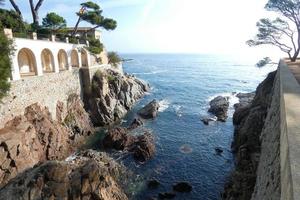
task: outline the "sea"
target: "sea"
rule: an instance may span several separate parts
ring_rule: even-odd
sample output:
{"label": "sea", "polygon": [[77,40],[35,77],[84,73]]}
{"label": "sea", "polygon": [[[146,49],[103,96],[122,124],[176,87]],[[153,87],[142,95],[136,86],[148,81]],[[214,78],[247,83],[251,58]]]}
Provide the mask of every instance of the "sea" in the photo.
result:
{"label": "sea", "polygon": [[[142,99],[135,106],[124,119],[122,125],[127,126],[134,118],[138,110],[154,99],[158,100],[160,105],[158,116],[153,120],[147,120],[144,126],[130,134],[137,134],[147,131],[151,132],[155,137],[156,152],[154,158],[144,163],[137,163],[129,156],[121,156],[120,161],[134,173],[131,183],[126,186],[126,190],[130,195],[130,199],[145,200],[151,197],[157,197],[160,192],[171,192],[174,184],[182,181],[190,183],[193,188],[192,192],[182,194],[176,193],[175,200],[214,200],[221,199],[220,195],[234,167],[234,157],[231,151],[231,143],[233,138],[234,128],[232,123],[233,105],[239,101],[235,94],[241,92],[253,92],[261,81],[265,78],[268,73],[276,69],[276,66],[260,68],[255,67],[258,57],[227,55],[149,54],[121,54],[122,58],[128,60],[122,64],[124,71],[148,82],[152,90]],[[207,111],[209,107],[209,101],[218,95],[229,96],[230,100],[229,118],[225,123],[216,121],[207,126],[201,122],[201,118],[211,116]],[[153,179],[159,180],[160,186],[156,189],[147,188],[147,182]],[[214,148],[222,148],[223,154],[217,154]]]}

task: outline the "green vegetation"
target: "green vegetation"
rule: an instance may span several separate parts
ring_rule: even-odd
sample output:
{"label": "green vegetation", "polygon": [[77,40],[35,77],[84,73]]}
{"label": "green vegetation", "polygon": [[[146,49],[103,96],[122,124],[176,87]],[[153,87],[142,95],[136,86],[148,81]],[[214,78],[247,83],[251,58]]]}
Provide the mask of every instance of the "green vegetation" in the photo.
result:
{"label": "green vegetation", "polygon": [[9,28],[13,30],[13,32],[25,32],[29,26],[25,23],[24,23],[22,19],[15,11],[11,10],[0,9],[0,22],[2,26],[2,27]]}
{"label": "green vegetation", "polygon": [[121,57],[115,52],[108,52],[108,63],[115,67],[122,61]]}
{"label": "green vegetation", "polygon": [[116,28],[117,24],[118,23],[114,20],[109,18],[104,18],[106,17],[102,16],[102,12],[103,12],[98,4],[97,4],[93,2],[90,1],[80,4],[82,7],[78,13],[77,12],[78,20],[74,28],[72,35],[73,37],[77,32],[78,26],[82,20],[89,23],[94,26],[94,27],[87,31],[88,32],[96,29],[101,27],[105,29],[106,30],[113,30]]}
{"label": "green vegetation", "polygon": [[58,33],[59,30],[66,28],[66,20],[64,18],[53,12],[49,13],[48,13],[44,19],[43,17],[43,21],[42,23],[44,28],[51,30],[52,33]]}
{"label": "green vegetation", "polygon": [[115,82],[116,81],[116,77],[112,75],[108,74],[107,77],[108,82],[111,83]]}
{"label": "green vegetation", "polygon": [[256,66],[256,67],[260,68],[265,66],[268,65],[272,64],[272,60],[268,57],[266,57],[264,58],[257,63]]}
{"label": "green vegetation", "polygon": [[[1,99],[6,95],[10,88],[10,84],[8,80],[9,80],[10,76],[11,69],[11,65],[9,57],[10,54],[13,53],[13,49],[11,41],[10,42],[1,30],[0,35],[0,45],[1,49],[0,54],[0,99]],[[0,21],[0,30],[4,29],[3,28],[3,27]]]}
{"label": "green vegetation", "polygon": [[289,0],[269,0],[265,7],[269,11],[273,11],[279,14],[283,18],[277,18],[273,20],[266,18],[262,19],[257,23],[258,33],[254,39],[247,41],[249,46],[268,45],[272,45],[278,47],[282,51],[288,54],[289,59],[293,62],[295,62],[299,54],[300,50],[300,5],[299,1]]}
{"label": "green vegetation", "polygon": [[87,39],[89,43],[89,47],[87,48],[91,53],[96,54],[100,54],[103,50],[103,44],[99,41],[101,40],[94,38],[90,37]]}

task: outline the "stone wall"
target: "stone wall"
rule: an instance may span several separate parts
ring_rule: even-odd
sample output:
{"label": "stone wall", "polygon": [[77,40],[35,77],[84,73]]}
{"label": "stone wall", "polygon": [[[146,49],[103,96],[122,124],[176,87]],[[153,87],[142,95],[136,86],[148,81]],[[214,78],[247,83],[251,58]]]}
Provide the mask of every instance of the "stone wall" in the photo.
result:
{"label": "stone wall", "polygon": [[0,128],[4,127],[4,123],[10,120],[16,116],[24,114],[24,109],[28,106],[35,103],[48,107],[54,119],[55,119],[56,115],[56,106],[58,101],[63,102],[66,106],[67,99],[70,94],[75,93],[82,96],[79,73],[79,69],[74,69],[71,71],[65,71],[58,73],[50,73],[43,76],[37,76],[29,77],[16,81],[11,82],[11,89],[7,97],[3,99],[0,105]]}
{"label": "stone wall", "polygon": [[257,170],[257,175],[255,187],[252,196],[252,200],[267,199],[279,200],[280,198],[281,185],[280,184],[280,129],[281,123],[280,108],[281,110],[280,101],[281,92],[280,89],[280,73],[277,73],[274,81],[273,90],[272,102],[268,112],[260,138],[261,140],[261,153],[259,163]]}

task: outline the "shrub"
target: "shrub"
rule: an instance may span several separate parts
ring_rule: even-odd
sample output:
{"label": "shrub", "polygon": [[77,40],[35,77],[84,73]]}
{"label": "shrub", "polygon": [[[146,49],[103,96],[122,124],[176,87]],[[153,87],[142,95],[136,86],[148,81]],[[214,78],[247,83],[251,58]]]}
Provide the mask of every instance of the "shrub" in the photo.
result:
{"label": "shrub", "polygon": [[101,43],[99,39],[95,39],[95,38],[90,37],[87,39],[89,43],[89,45],[88,49],[91,53],[96,54],[100,54],[103,50],[103,44]]}
{"label": "shrub", "polygon": [[115,52],[109,52],[108,55],[108,63],[111,64],[111,65],[116,67],[122,60],[120,56]]}

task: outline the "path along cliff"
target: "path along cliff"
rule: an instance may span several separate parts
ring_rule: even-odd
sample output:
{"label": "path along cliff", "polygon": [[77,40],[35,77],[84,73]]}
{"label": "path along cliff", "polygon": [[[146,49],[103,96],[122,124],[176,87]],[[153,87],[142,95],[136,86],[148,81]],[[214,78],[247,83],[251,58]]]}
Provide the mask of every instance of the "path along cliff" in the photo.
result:
{"label": "path along cliff", "polygon": [[233,121],[235,128],[234,137],[232,145],[232,149],[235,155],[236,163],[235,169],[232,173],[229,182],[225,185],[225,189],[222,198],[229,200],[242,200],[280,199],[280,86],[279,73],[276,71],[270,73],[264,81],[257,87],[254,99],[250,104],[245,104],[236,106],[236,110],[233,117]]}
{"label": "path along cliff", "polygon": [[[59,101],[57,103],[55,120],[47,107],[36,103],[24,108],[24,114],[16,117],[5,123],[4,127],[0,131],[0,199],[59,199],[63,198],[72,199],[126,199],[126,195],[118,185],[118,177],[111,174],[110,162],[104,160],[111,160],[107,156],[100,155],[96,156],[98,160],[102,160],[102,162],[95,163],[95,158],[90,156],[82,156],[76,159],[82,161],[72,162],[67,162],[63,160],[72,153],[75,152],[77,148],[83,144],[88,136],[94,133],[94,126],[98,126],[109,125],[121,119],[134,104],[139,99],[149,90],[149,85],[132,76],[128,75],[108,69],[96,72],[93,78],[91,92],[89,97],[89,103],[86,110],[78,94],[69,94],[68,100],[66,105]],[[78,187],[72,185],[73,179],[76,182],[81,182]],[[84,186],[82,182],[86,178],[87,182]],[[94,181],[94,177],[101,178]],[[118,194],[111,192],[115,190]],[[74,192],[69,193],[69,189]]]}

